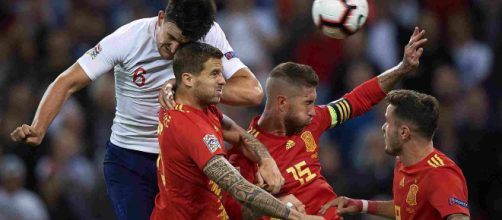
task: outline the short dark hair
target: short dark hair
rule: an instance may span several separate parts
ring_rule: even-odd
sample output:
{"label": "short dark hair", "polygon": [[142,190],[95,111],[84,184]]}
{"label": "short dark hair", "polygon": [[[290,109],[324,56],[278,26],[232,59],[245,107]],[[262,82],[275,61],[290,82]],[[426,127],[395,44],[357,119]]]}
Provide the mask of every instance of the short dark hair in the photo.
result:
{"label": "short dark hair", "polygon": [[212,0],[169,0],[165,10],[165,21],[174,22],[181,30],[183,36],[187,37],[189,41],[197,41],[203,38],[209,31],[215,20],[216,6]]}
{"label": "short dark hair", "polygon": [[394,112],[398,119],[404,120],[412,123],[417,126],[418,132],[422,134],[424,137],[432,139],[437,128],[437,124],[439,116],[439,102],[435,97],[412,90],[395,90],[388,93],[386,97],[387,102],[395,107]]}
{"label": "short dark hair", "polygon": [[292,62],[286,62],[278,65],[272,70],[269,76],[271,78],[275,78],[284,80],[292,85],[298,86],[315,87],[319,84],[319,80],[318,76],[311,66],[296,63]]}
{"label": "short dark hair", "polygon": [[191,42],[181,46],[177,51],[174,56],[173,61],[173,69],[177,84],[181,79],[181,74],[187,72],[196,75],[200,74],[203,69],[203,64],[211,58],[221,59],[223,56],[222,52],[217,48],[205,43],[195,42]]}

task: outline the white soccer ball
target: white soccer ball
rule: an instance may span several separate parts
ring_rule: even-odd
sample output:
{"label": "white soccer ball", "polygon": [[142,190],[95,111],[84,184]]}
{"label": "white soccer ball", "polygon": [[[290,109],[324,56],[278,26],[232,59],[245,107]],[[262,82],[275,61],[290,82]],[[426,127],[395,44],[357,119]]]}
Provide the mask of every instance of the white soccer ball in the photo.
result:
{"label": "white soccer ball", "polygon": [[368,14],[368,4],[366,0],[315,0],[312,9],[312,14],[314,22],[322,31],[327,36],[338,39],[343,39],[355,33],[365,24]]}

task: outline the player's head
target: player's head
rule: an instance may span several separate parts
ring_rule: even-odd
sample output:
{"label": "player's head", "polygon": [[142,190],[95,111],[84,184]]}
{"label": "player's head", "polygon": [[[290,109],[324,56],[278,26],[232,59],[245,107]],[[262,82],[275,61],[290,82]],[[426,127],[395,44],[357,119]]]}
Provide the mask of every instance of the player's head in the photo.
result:
{"label": "player's head", "polygon": [[182,90],[187,92],[203,105],[207,105],[219,103],[222,93],[223,86],[226,82],[223,76],[223,67],[221,59],[223,55],[220,50],[208,44],[196,42],[192,42],[183,45],[174,56],[173,63],[173,69],[176,80],[177,87],[177,91]]}
{"label": "player's head", "polygon": [[278,65],[273,69],[268,78],[266,86],[267,98],[267,108],[273,108],[276,113],[273,117],[280,117],[284,122],[287,134],[292,134],[300,131],[306,126],[310,124],[315,113],[314,104],[317,96],[316,92],[316,88],[319,82],[319,78],[315,72],[310,66],[291,62],[287,62]]}
{"label": "player's head", "polygon": [[215,20],[215,3],[211,0],[169,0],[168,4],[165,11],[160,11],[158,15],[156,37],[157,45],[160,55],[166,59],[172,59],[179,46],[184,43],[196,41],[202,39],[209,31]]}
{"label": "player's head", "polygon": [[410,90],[395,90],[388,93],[386,99],[388,103],[385,115],[386,120],[382,127],[384,133],[385,145],[386,145],[385,150],[388,154],[396,156],[400,154],[405,143],[413,139],[420,139],[431,140],[437,128],[437,123],[439,115],[439,103],[435,97],[425,94]]}

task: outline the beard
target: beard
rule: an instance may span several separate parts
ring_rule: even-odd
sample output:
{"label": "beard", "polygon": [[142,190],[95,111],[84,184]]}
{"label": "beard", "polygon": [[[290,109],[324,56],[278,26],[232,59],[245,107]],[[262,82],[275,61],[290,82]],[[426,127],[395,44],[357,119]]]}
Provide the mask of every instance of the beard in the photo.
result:
{"label": "beard", "polygon": [[284,122],[285,124],[286,130],[286,134],[289,136],[298,133],[304,129],[308,124],[309,123],[299,121],[298,119],[291,117],[286,117]]}
{"label": "beard", "polygon": [[203,89],[196,89],[194,92],[195,95],[199,101],[205,105],[208,105],[219,104],[220,102],[221,97],[216,95],[215,94],[215,93],[212,89],[210,92],[206,90],[207,91],[203,91]]}
{"label": "beard", "polygon": [[389,155],[393,156],[397,156],[401,153],[402,149],[402,145],[397,139],[397,137],[387,137],[385,138],[389,141],[386,142],[385,152]]}

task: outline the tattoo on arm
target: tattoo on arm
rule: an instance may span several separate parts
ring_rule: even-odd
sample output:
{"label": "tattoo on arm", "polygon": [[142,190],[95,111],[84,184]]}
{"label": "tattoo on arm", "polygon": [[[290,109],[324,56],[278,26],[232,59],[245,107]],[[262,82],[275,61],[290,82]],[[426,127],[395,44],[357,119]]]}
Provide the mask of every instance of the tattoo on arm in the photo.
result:
{"label": "tattoo on arm", "polygon": [[271,158],[271,156],[268,151],[266,147],[260,142],[257,139],[257,138],[250,134],[246,132],[245,131],[242,135],[242,140],[244,143],[245,147],[247,147],[250,151],[254,153],[259,160],[267,158]]}
{"label": "tattoo on arm", "polygon": [[254,212],[263,213],[273,217],[284,218],[289,217],[290,209],[288,208],[277,199],[262,189],[246,181],[239,173],[223,156],[218,155],[211,158],[204,168],[203,171],[208,177],[219,185],[223,189],[228,192],[243,205],[252,208]]}
{"label": "tattoo on arm", "polygon": [[386,93],[392,90],[394,87],[404,75],[404,73],[401,69],[397,67],[394,67],[390,69],[379,75],[378,76],[378,81],[380,86],[382,90]]}
{"label": "tattoo on arm", "polygon": [[257,212],[255,212],[250,208],[249,208],[246,206],[241,206],[242,219],[243,218],[245,220],[253,220],[258,219],[262,216]]}
{"label": "tattoo on arm", "polygon": [[449,220],[469,220],[470,218],[464,214],[461,214],[457,213],[459,214],[454,214],[448,215],[446,219]]}
{"label": "tattoo on arm", "polygon": [[257,138],[247,132],[239,126],[230,118],[223,114],[222,125],[223,135],[226,141],[232,144],[237,144],[241,146],[245,152],[246,157],[254,162],[259,162],[263,159],[268,158],[272,158],[265,146],[257,140]]}

